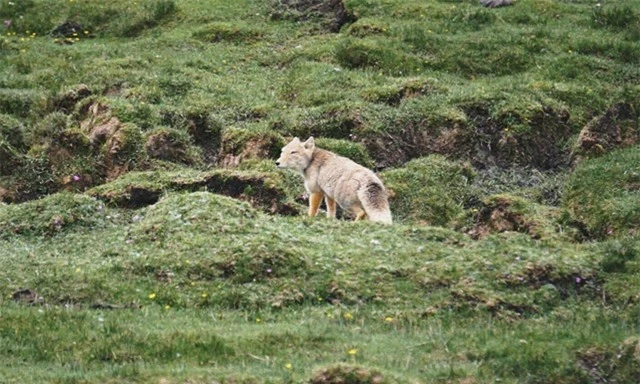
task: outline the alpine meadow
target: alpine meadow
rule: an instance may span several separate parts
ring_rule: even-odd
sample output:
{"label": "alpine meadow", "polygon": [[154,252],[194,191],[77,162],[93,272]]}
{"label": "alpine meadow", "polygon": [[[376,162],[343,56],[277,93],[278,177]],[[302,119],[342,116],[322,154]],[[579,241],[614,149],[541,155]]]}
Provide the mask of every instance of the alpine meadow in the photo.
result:
{"label": "alpine meadow", "polygon": [[[478,0],[0,0],[0,383],[329,384],[454,383],[640,383],[640,0],[531,0],[482,2]],[[353,219],[348,211],[308,216],[308,197],[300,174],[275,167],[283,147],[297,137],[373,170],[386,189],[393,225]]]}

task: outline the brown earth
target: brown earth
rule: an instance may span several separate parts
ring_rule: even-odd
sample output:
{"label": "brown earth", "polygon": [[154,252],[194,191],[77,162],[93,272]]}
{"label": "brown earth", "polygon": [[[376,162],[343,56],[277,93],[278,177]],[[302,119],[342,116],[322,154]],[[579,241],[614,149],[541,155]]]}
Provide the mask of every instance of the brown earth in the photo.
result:
{"label": "brown earth", "polygon": [[138,208],[156,203],[166,190],[176,191],[174,190],[189,191],[206,190],[213,193],[224,195],[246,201],[255,207],[272,214],[291,215],[299,215],[298,207],[282,200],[286,194],[265,176],[237,173],[221,170],[209,172],[199,179],[186,181],[178,179],[161,186],[145,186],[129,185],[123,190],[112,190],[104,192],[89,191],[89,194],[109,204],[121,207],[132,208]]}
{"label": "brown earth", "polygon": [[640,131],[639,127],[640,113],[634,106],[628,103],[620,103],[611,107],[602,115],[595,118],[584,127],[581,131],[576,144],[573,149],[570,160],[574,163],[584,157],[595,156],[601,155],[617,147],[628,146],[640,143]]}
{"label": "brown earth", "polygon": [[286,19],[290,19],[298,21],[306,21],[316,19],[322,20],[325,28],[331,32],[339,32],[343,25],[356,21],[356,17],[346,8],[342,0],[275,0],[273,4],[273,10],[271,16],[273,20]]}
{"label": "brown earth", "polygon": [[411,159],[433,154],[441,154],[452,159],[461,159],[470,161],[476,168],[526,166],[546,170],[564,167],[568,162],[568,155],[561,144],[570,138],[569,113],[565,110],[556,110],[546,107],[533,116],[528,124],[532,128],[525,132],[514,132],[504,122],[494,119],[486,106],[473,105],[463,108],[467,118],[465,122],[460,120],[434,123],[427,120],[401,121],[394,122],[398,127],[387,132],[370,134],[362,140],[380,168],[400,166]]}
{"label": "brown earth", "polygon": [[526,233],[530,235],[534,238],[539,238],[539,236],[535,231],[535,223],[525,218],[522,214],[514,212],[511,207],[511,200],[505,198],[503,199],[497,199],[488,204],[483,204],[476,216],[474,227],[467,233],[474,239],[482,239],[492,233],[499,233],[508,231],[512,231]]}

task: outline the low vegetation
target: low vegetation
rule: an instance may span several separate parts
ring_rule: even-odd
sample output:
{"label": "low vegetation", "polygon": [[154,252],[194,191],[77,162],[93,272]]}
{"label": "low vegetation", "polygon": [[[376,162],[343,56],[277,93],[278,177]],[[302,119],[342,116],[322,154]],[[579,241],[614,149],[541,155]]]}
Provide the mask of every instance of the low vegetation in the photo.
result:
{"label": "low vegetation", "polygon": [[[0,0],[0,341],[0,381],[11,383],[157,382],[162,383],[489,383],[618,383],[638,381],[640,297],[640,205],[640,1],[611,0],[607,2],[520,0],[508,7],[485,8],[477,1],[360,0],[188,1]],[[394,226],[306,217],[306,195],[299,176],[273,167],[282,146],[294,136],[315,136],[317,144],[376,170],[389,190]]]}

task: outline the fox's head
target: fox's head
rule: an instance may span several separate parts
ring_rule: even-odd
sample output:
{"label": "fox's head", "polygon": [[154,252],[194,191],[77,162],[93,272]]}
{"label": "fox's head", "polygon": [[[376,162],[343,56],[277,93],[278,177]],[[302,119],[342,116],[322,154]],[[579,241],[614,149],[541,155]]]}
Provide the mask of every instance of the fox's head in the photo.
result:
{"label": "fox's head", "polygon": [[297,137],[282,148],[281,154],[279,158],[276,162],[276,166],[279,168],[291,169],[302,173],[309,165],[312,159],[312,155],[315,148],[314,138],[311,137],[303,143]]}

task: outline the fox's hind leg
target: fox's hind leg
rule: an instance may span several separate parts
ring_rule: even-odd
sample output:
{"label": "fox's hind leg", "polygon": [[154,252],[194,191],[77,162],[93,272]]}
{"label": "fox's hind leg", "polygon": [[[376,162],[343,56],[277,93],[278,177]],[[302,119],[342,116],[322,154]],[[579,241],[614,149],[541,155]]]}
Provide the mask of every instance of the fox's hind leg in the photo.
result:
{"label": "fox's hind leg", "polygon": [[327,217],[330,218],[336,218],[336,203],[335,199],[333,199],[327,196],[325,196],[325,201],[327,208]]}
{"label": "fox's hind leg", "polygon": [[357,212],[357,213],[354,221],[358,221],[362,220],[367,219],[367,215],[365,211],[361,209]]}
{"label": "fox's hind leg", "polygon": [[321,203],[324,196],[325,195],[321,192],[315,192],[317,193],[312,193],[309,198],[309,210],[308,214],[313,217],[317,215],[320,204]]}

